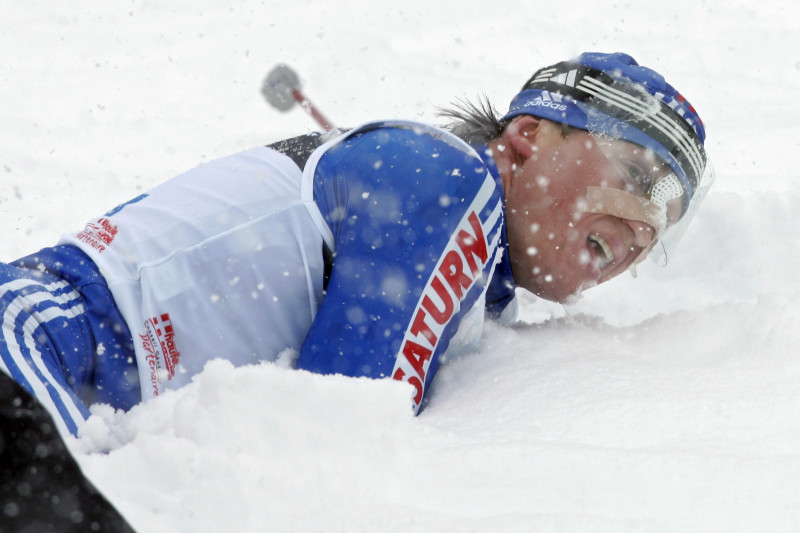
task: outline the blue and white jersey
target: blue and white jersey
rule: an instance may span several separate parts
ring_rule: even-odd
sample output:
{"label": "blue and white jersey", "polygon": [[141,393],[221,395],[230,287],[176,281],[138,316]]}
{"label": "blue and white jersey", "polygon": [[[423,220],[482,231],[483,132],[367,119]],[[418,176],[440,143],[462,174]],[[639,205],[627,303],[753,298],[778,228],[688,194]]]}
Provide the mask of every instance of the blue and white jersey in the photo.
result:
{"label": "blue and white jersey", "polygon": [[480,156],[460,139],[430,126],[405,122],[384,122],[365,125],[317,150],[304,167],[304,195],[311,193],[323,219],[316,221],[328,249],[335,255],[324,299],[302,347],[296,366],[315,372],[375,377],[392,377],[415,386],[414,406],[417,410],[445,352],[464,348],[478,339],[482,328],[487,286],[503,256],[503,198],[500,184]]}
{"label": "blue and white jersey", "polygon": [[379,122],[359,127],[319,147],[309,158],[291,158],[268,147],[251,150],[202,165],[89,222],[83,231],[62,237],[61,244],[80,248],[94,263],[105,280],[132,339],[142,396],[144,400],[186,383],[211,359],[223,357],[238,365],[273,360],[284,354],[295,354],[297,368],[323,373],[394,378],[415,386],[414,406],[417,410],[445,352],[467,347],[480,336],[485,311],[496,317],[512,310],[514,287],[505,250],[503,194],[492,159],[445,131],[412,122]]}

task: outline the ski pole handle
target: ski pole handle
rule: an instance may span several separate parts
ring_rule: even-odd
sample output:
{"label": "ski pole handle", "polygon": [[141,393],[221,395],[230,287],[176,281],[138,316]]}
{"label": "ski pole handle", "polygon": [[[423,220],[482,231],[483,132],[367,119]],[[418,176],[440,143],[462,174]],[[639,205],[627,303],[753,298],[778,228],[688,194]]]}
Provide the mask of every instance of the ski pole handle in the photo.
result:
{"label": "ski pole handle", "polygon": [[289,110],[297,103],[327,132],[335,128],[332,122],[324,116],[314,104],[302,93],[299,78],[291,68],[284,64],[280,64],[272,69],[263,82],[261,92],[267,102],[280,111],[285,112]]}

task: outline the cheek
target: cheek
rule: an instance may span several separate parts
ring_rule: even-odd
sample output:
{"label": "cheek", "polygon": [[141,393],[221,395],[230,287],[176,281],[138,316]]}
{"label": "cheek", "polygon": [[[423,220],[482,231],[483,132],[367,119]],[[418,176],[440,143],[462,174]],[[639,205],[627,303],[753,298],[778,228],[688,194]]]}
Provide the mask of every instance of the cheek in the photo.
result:
{"label": "cheek", "polygon": [[518,240],[537,242],[537,246],[555,246],[558,242],[573,241],[579,238],[579,232],[575,227],[586,211],[585,191],[581,192],[570,189],[565,190],[553,187],[550,193],[544,195],[538,194],[530,198],[517,197],[506,203],[506,215],[509,221],[509,234]]}
{"label": "cheek", "polygon": [[575,228],[587,212],[587,185],[602,185],[602,174],[591,157],[564,159],[566,158],[549,158],[549,165],[540,159],[535,165],[529,161],[517,174],[512,193],[506,203],[506,214],[509,220],[509,236],[514,238],[518,247],[532,243],[538,248],[545,247],[552,248],[580,240],[580,232]]}
{"label": "cheek", "polygon": [[574,243],[582,240],[581,237],[581,232],[573,226],[569,228],[566,232],[565,239],[568,243]]}
{"label": "cheek", "polygon": [[598,185],[597,173],[592,170],[593,165],[587,165],[585,161],[578,159],[558,165],[551,170],[550,174],[546,180],[548,184],[545,195],[549,198],[551,203],[560,205],[573,207],[577,201],[585,199],[586,187],[590,185]]}

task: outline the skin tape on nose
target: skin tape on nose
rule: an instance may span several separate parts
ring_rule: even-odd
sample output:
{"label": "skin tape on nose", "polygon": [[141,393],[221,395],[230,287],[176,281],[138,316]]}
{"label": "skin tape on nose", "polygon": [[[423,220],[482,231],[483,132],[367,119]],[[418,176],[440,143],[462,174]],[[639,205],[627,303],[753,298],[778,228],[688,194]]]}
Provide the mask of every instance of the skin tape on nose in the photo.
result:
{"label": "skin tape on nose", "polygon": [[656,230],[656,235],[660,235],[666,227],[666,215],[664,209],[649,200],[640,198],[629,192],[607,187],[588,186],[586,196],[587,212],[612,215],[617,217],[646,223]]}

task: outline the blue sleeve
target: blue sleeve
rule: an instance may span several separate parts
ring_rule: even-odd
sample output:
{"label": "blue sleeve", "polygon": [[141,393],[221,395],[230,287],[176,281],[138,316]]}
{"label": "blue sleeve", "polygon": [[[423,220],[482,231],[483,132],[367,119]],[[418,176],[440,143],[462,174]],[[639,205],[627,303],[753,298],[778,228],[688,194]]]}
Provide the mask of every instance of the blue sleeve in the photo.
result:
{"label": "blue sleeve", "polygon": [[415,388],[414,406],[416,411],[464,314],[477,305],[482,305],[487,281],[501,252],[498,243],[503,223],[501,189],[474,150],[438,130],[419,131],[409,126],[377,126],[355,133],[326,151],[315,168],[314,197],[333,234],[335,257],[326,293],[300,354],[297,367],[320,373],[337,373],[352,376],[390,377],[411,383]]}

